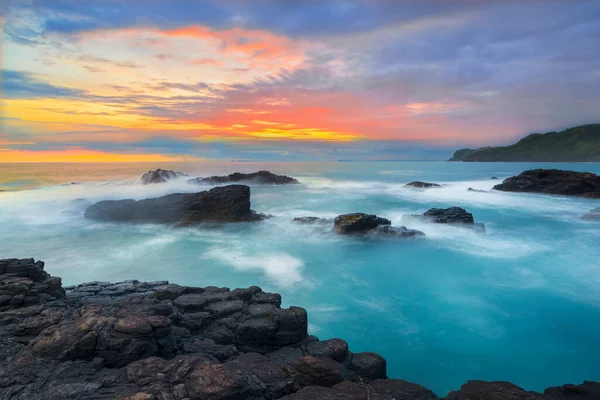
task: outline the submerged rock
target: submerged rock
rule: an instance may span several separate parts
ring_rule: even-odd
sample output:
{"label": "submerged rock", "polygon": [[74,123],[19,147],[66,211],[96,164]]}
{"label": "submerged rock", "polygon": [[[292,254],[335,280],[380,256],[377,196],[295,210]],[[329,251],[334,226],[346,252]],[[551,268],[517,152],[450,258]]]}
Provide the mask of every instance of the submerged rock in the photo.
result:
{"label": "submerged rock", "polygon": [[226,176],[215,176],[204,178],[198,178],[190,179],[186,182],[193,184],[216,184],[236,182],[249,182],[257,184],[273,185],[294,184],[300,183],[296,179],[283,175],[274,174],[268,171],[259,171],[252,173],[241,173],[237,172]]}
{"label": "submerged rock", "polygon": [[333,222],[333,219],[316,217],[311,216],[307,216],[305,217],[299,217],[293,218],[293,220],[291,221],[301,224],[328,224]]}
{"label": "submerged rock", "polygon": [[499,178],[495,176],[493,176],[488,179],[492,180],[498,180]]}
{"label": "submerged rock", "polygon": [[476,189],[470,187],[466,190],[472,192],[486,193],[489,191],[484,190]]}
{"label": "submerged rock", "polygon": [[145,173],[139,179],[140,183],[146,185],[146,184],[163,183],[168,181],[179,177],[188,176],[187,174],[180,172],[169,170],[156,169],[158,170],[152,170]]}
{"label": "submerged rock", "polygon": [[264,219],[263,215],[255,213],[250,207],[250,187],[243,185],[232,185],[228,186],[217,187],[207,191],[197,193],[173,194],[155,198],[136,201],[131,199],[123,200],[104,200],[89,206],[84,214],[85,218],[102,221],[125,222],[168,223],[192,224],[206,222],[237,222],[254,221]]}
{"label": "submerged rock", "polygon": [[409,229],[404,226],[397,227],[393,227],[389,225],[381,225],[372,230],[368,232],[369,235],[380,236],[397,237],[408,238],[412,237],[425,236],[423,232],[413,229]]}
{"label": "submerged rock", "polygon": [[559,170],[553,169],[548,170],[544,169],[538,169],[534,170],[528,170],[523,172],[517,176],[511,177],[503,181],[503,183],[494,186],[495,190],[514,192],[540,193],[557,195],[576,196],[581,196],[591,198],[600,198],[600,176],[592,173]]}
{"label": "submerged rock", "polygon": [[585,214],[581,217],[583,220],[592,221],[596,221],[600,222],[600,207],[595,209],[594,209],[589,212]]}
{"label": "submerged rock", "polygon": [[414,181],[406,184],[405,186],[421,188],[437,188],[442,187],[441,185],[434,183],[425,182],[421,181]]}
{"label": "submerged rock", "polygon": [[[226,288],[178,286],[165,281],[143,282],[132,280],[118,283],[94,282],[63,288],[60,279],[45,272],[43,262],[32,259],[0,259],[0,360],[0,397],[4,399],[39,400],[90,399],[164,400],[276,400],[335,400],[438,400],[431,391],[419,385],[396,379],[387,379],[386,360],[375,352],[352,353],[343,339],[319,340],[307,334],[308,319],[306,311],[300,307],[281,308],[281,295],[264,292],[258,287],[230,290]],[[593,382],[549,388],[544,393],[528,392],[508,382],[469,381],[458,390],[449,394],[447,400],[538,400],[599,399],[600,383]]]}

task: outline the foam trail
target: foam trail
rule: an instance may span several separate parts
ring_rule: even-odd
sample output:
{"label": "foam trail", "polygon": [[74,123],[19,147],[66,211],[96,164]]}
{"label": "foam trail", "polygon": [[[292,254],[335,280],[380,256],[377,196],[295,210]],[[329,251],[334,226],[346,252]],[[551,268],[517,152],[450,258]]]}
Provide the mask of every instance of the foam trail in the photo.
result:
{"label": "foam trail", "polygon": [[255,256],[239,251],[232,251],[228,248],[212,248],[204,254],[204,258],[213,259],[228,264],[241,271],[259,271],[263,273],[278,286],[285,288],[290,288],[303,283],[305,280],[301,272],[304,267],[304,263],[299,259],[285,253],[272,253]]}

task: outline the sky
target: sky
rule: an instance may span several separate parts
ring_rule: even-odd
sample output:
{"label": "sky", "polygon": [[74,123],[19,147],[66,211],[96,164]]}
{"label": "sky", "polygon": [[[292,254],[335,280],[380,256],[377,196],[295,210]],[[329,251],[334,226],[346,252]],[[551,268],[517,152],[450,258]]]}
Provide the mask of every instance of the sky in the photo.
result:
{"label": "sky", "polygon": [[3,0],[0,5],[2,23],[0,145],[0,162],[73,161],[157,161],[213,159],[298,161],[352,159],[362,160],[445,159],[457,148],[509,144],[529,133],[557,130],[586,123],[600,122],[600,0],[396,0],[328,1],[304,0],[206,0]]}

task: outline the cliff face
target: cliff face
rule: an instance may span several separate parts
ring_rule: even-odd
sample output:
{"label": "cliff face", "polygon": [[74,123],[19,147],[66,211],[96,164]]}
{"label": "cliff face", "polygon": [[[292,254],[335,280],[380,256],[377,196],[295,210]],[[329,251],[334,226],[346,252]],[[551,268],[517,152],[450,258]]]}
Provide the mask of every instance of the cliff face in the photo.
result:
{"label": "cliff face", "polygon": [[[230,290],[226,288],[208,287],[203,288],[174,285],[165,281],[153,282],[126,281],[120,283],[94,282],[63,288],[60,279],[44,272],[44,262],[28,259],[6,259],[0,262],[0,399],[46,400],[59,399],[199,400],[286,399],[290,400],[325,399],[372,400],[376,399],[433,400],[438,398],[427,388],[400,380],[386,379],[386,360],[374,353],[352,353],[343,339],[320,340],[307,334],[307,313],[300,307],[281,308],[281,297],[274,293],[265,293],[258,287]],[[472,381],[450,394],[447,399],[555,399],[600,399],[600,384],[591,382],[548,389],[544,394],[529,392],[509,383]]]}
{"label": "cliff face", "polygon": [[503,147],[486,147],[478,149],[463,149],[457,150],[449,161],[488,162],[492,161],[535,162],[589,162],[600,161],[600,124],[590,124],[576,127],[559,132],[551,132],[543,134],[532,134],[509,146]]}

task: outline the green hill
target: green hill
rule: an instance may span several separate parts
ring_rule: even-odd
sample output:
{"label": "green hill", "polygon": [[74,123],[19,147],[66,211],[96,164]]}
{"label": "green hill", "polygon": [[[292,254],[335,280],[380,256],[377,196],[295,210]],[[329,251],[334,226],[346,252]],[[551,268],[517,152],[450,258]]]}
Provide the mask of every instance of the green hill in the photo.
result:
{"label": "green hill", "polygon": [[521,161],[526,162],[530,161],[543,162],[588,162],[593,161],[600,162],[600,124],[590,124],[572,128],[559,132],[551,132],[543,134],[536,133],[529,135],[513,145],[502,147],[487,147],[476,149],[463,149],[457,150],[449,161],[487,162],[494,161]]}

